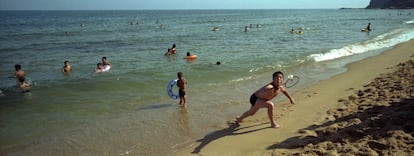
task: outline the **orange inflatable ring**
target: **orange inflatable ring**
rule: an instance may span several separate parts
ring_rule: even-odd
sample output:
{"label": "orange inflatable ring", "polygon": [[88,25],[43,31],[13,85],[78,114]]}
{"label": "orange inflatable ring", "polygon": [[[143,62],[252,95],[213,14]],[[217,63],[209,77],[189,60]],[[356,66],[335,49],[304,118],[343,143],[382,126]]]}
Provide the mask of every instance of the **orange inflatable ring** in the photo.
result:
{"label": "orange inflatable ring", "polygon": [[186,56],[185,59],[196,59],[197,57],[197,55],[189,55],[191,56]]}

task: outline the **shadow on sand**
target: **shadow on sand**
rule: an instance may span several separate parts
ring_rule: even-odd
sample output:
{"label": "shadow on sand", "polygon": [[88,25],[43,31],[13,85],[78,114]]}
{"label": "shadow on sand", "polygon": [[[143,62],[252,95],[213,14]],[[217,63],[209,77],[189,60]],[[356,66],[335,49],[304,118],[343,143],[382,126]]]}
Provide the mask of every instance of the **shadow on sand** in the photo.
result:
{"label": "shadow on sand", "polygon": [[239,129],[240,125],[236,123],[229,123],[229,127],[225,129],[219,130],[211,133],[207,135],[202,139],[197,140],[197,142],[201,142],[193,151],[192,153],[199,153],[203,147],[204,148],[207,145],[215,140],[219,139],[226,136],[239,135],[245,134],[258,131],[269,128],[272,128],[270,127],[265,127],[252,130],[245,131],[241,132],[236,132],[247,128],[250,128],[260,126],[266,124],[270,124],[268,123],[263,123],[240,128]]}
{"label": "shadow on sand", "polygon": [[169,107],[174,107],[177,105],[171,104],[157,104],[153,105],[150,105],[142,107],[140,107],[137,109],[138,111],[141,110],[146,110],[155,109],[159,109]]}

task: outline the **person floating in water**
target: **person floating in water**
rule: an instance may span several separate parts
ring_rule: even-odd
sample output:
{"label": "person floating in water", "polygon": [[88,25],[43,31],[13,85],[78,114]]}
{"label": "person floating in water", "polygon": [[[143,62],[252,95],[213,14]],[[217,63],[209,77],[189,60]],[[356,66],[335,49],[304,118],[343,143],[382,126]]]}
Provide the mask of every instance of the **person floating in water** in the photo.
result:
{"label": "person floating in water", "polygon": [[197,55],[193,54],[192,54],[189,52],[187,52],[185,57],[183,58],[191,61],[192,61],[196,59],[197,57]]}
{"label": "person floating in water", "polygon": [[371,30],[371,23],[369,22],[366,28],[365,28],[360,31],[366,32],[370,32]]}
{"label": "person floating in water", "polygon": [[15,76],[17,81],[20,88],[23,92],[27,92],[30,91],[30,84],[25,81],[26,80],[25,77],[26,76],[24,71],[21,69],[21,65],[17,64],[15,66]]}
{"label": "person floating in water", "polygon": [[19,79],[22,78],[24,79],[25,77],[25,72],[21,69],[21,65],[19,64],[17,64],[13,67],[15,67],[15,72],[14,77],[16,77],[16,79],[19,83]]}
{"label": "person floating in water", "polygon": [[176,54],[176,44],[173,44],[171,48],[170,47],[171,54]]}
{"label": "person floating in water", "polygon": [[30,90],[30,84],[26,82],[24,77],[20,77],[18,80],[19,82],[19,86],[23,93],[31,91]]}
{"label": "person floating in water", "polygon": [[95,72],[98,73],[102,73],[104,71],[102,63],[98,63],[96,69],[95,67]]}
{"label": "person floating in water", "polygon": [[110,62],[106,59],[108,58],[104,56],[103,58],[102,56],[102,65],[105,66],[111,66]]}
{"label": "person floating in water", "polygon": [[293,98],[289,95],[284,86],[282,86],[283,82],[283,73],[279,71],[278,71],[273,74],[273,81],[269,83],[262,87],[251,95],[250,100],[251,106],[249,110],[245,112],[239,117],[236,118],[236,123],[238,124],[242,122],[246,117],[254,115],[260,108],[267,108],[268,110],[268,117],[270,121],[271,127],[276,128],[281,127],[274,121],[273,114],[274,105],[271,100],[277,96],[281,93],[283,93],[289,99],[291,104],[295,104],[295,102]]}
{"label": "person floating in water", "polygon": [[111,69],[112,65],[111,64],[107,59],[108,58],[104,56],[103,58],[102,56],[102,63],[101,63],[103,67],[103,72],[109,71]]}
{"label": "person floating in water", "polygon": [[63,73],[67,73],[72,71],[72,69],[69,63],[70,62],[66,60],[65,62],[64,60],[64,66],[62,67],[62,71]]}
{"label": "person floating in water", "polygon": [[170,56],[176,54],[176,44],[173,44],[171,48],[170,47],[164,55],[166,56]]}
{"label": "person floating in water", "polygon": [[169,47],[167,51],[164,55],[167,56],[171,56],[172,55],[171,50]]}

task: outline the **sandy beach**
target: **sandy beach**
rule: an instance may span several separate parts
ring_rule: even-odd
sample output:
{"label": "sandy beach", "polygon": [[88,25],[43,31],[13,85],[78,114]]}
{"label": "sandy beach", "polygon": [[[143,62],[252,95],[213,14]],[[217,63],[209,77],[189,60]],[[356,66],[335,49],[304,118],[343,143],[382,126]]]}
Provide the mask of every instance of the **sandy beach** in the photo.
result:
{"label": "sandy beach", "polygon": [[243,155],[247,156],[298,155],[414,155],[414,140],[413,136],[414,124],[413,106],[414,102],[414,40],[396,46],[377,56],[372,57],[347,65],[348,71],[301,90],[291,95],[296,99],[296,104],[292,105],[286,100],[276,103],[275,114],[275,120],[283,127],[276,129],[270,128],[265,109],[260,110],[255,116],[247,118],[240,125],[232,124],[229,120],[229,125],[206,135],[195,142],[173,153],[178,156],[192,155],[215,156],[238,156]]}

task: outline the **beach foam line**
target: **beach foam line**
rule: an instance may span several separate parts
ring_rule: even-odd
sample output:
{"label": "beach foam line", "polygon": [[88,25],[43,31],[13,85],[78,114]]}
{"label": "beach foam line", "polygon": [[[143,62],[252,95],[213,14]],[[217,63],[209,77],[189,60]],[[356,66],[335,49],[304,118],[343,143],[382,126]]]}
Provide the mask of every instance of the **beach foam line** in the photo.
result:
{"label": "beach foam line", "polygon": [[413,24],[414,22],[414,20],[410,20],[412,21],[406,21],[405,24]]}
{"label": "beach foam line", "polygon": [[310,59],[315,61],[318,62],[336,59],[339,58],[367,52],[391,47],[403,42],[409,41],[409,40],[414,38],[414,29],[407,29],[401,28],[403,29],[397,29],[385,34],[381,35],[369,40],[354,44],[348,45],[344,47],[337,49],[332,49],[327,52],[328,53],[323,53],[313,54],[309,56]]}

